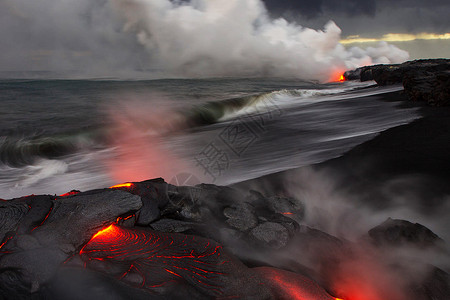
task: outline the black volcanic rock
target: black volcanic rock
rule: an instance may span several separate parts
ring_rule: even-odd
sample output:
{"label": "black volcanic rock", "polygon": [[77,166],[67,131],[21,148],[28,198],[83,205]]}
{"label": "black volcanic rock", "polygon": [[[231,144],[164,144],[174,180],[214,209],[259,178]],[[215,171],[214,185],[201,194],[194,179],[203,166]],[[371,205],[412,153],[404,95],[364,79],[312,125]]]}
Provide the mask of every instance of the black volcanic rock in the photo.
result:
{"label": "black volcanic rock", "polygon": [[383,245],[396,246],[408,244],[420,247],[441,246],[444,242],[444,241],[423,225],[416,223],[414,224],[404,220],[398,220],[389,218],[383,223],[368,231],[370,239],[377,245]]}
{"label": "black volcanic rock", "polygon": [[151,228],[152,228],[157,231],[171,233],[180,233],[197,228],[199,225],[198,223],[181,221],[179,220],[175,220],[167,218],[163,219],[161,219],[151,224]]}
{"label": "black volcanic rock", "polygon": [[138,224],[143,226],[148,225],[152,222],[156,220],[160,217],[160,208],[165,207],[169,201],[168,192],[168,185],[161,177],[156,179],[148,180],[141,182],[133,182],[131,186],[127,187],[128,186],[114,188],[120,190],[124,190],[140,197],[143,205],[138,216],[137,221]]}
{"label": "black volcanic rock", "polygon": [[[23,293],[32,293],[40,289],[42,285],[49,281],[63,262],[77,251],[99,230],[106,225],[115,221],[118,216],[140,209],[142,205],[140,198],[124,191],[99,190],[73,196],[59,198],[51,201],[48,196],[30,196],[34,199],[28,198],[13,199],[7,210],[0,211],[1,219],[11,218],[14,222],[19,221],[16,225],[16,232],[9,239],[5,240],[0,250],[0,273],[2,278],[8,277],[11,285],[20,288],[26,287]],[[28,208],[27,202],[31,204],[28,214],[21,216],[23,210],[17,210],[16,206],[21,207],[18,202],[22,202]],[[36,227],[32,228],[32,223],[43,222]]]}
{"label": "black volcanic rock", "polygon": [[[263,272],[254,271],[226,250],[216,241],[223,239],[233,244],[241,243],[250,250],[256,244],[268,249],[278,249],[285,246],[299,227],[296,221],[283,215],[285,212],[303,217],[303,205],[291,198],[266,197],[258,193],[255,199],[233,188],[202,184],[194,187],[178,187],[167,184],[161,179],[147,181],[122,184],[112,188],[70,193],[60,196],[31,196],[0,202],[1,241],[0,248],[0,299],[50,299],[65,298],[66,292],[82,289],[74,294],[87,299],[102,298],[123,299],[125,294],[134,299],[157,298],[186,299],[208,299],[212,297],[228,297],[270,299],[280,294],[287,295],[282,282],[268,285],[273,276],[282,276],[283,272],[269,267]],[[294,286],[325,300],[334,299],[308,278],[293,273],[290,277]],[[66,283],[74,276],[78,278],[75,282]],[[67,290],[61,288],[62,283],[71,287]],[[225,236],[233,236],[236,240],[226,240]]]}
{"label": "black volcanic rock", "polygon": [[450,69],[446,71],[415,73],[407,73],[403,78],[403,85],[405,89],[405,92],[410,100],[415,101],[423,101],[432,106],[450,106]]}
{"label": "black volcanic rock", "polygon": [[444,300],[449,298],[450,292],[450,275],[446,272],[436,267],[432,267],[430,273],[429,271],[427,275],[421,284],[417,286],[413,289],[415,297],[422,299]]}
{"label": "black volcanic rock", "polygon": [[255,217],[255,212],[252,206],[246,203],[243,203],[233,207],[228,207],[224,209],[223,213],[225,217],[227,217],[226,223],[231,227],[237,229],[242,232],[244,232],[253,228],[258,225],[258,221],[256,215]]}
{"label": "black volcanic rock", "polygon": [[363,81],[374,80],[381,86],[396,84],[403,84],[405,91],[411,101],[424,101],[433,106],[446,106],[450,105],[450,59],[427,59],[423,60],[408,61],[402,64],[380,65],[367,66],[345,72],[344,77],[348,80],[358,80]]}
{"label": "black volcanic rock", "polygon": [[[352,263],[358,256],[357,245],[350,242],[298,223],[303,220],[305,212],[304,204],[295,198],[264,195],[255,191],[249,192],[228,187],[201,184],[194,187],[176,187],[159,179],[131,183],[112,188],[57,196],[31,196],[0,202],[0,221],[4,226],[0,248],[0,299],[206,299],[217,298],[264,299],[294,299],[300,295],[306,299],[334,300],[322,287],[339,295],[333,284],[341,275],[341,265]],[[371,230],[371,238],[394,245],[400,240],[406,240],[400,245],[433,245],[441,243],[439,238],[417,224],[390,220],[394,223],[383,224]],[[417,299],[441,299],[448,290],[448,274],[438,269],[416,284]],[[148,219],[139,218],[147,214]]]}
{"label": "black volcanic rock", "polygon": [[0,241],[5,241],[7,233],[12,231],[16,231],[21,220],[27,213],[29,209],[28,205],[23,201],[14,200],[8,201],[0,201]]}
{"label": "black volcanic rock", "polygon": [[278,249],[282,248],[286,246],[289,240],[289,235],[288,231],[285,227],[280,224],[271,222],[265,222],[251,230],[250,236],[258,241],[268,248]]}

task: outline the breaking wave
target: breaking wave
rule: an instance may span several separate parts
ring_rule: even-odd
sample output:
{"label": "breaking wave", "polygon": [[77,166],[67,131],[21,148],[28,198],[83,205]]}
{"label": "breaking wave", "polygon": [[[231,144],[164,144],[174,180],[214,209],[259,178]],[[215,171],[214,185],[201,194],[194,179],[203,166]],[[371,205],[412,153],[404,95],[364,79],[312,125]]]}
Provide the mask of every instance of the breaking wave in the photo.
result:
{"label": "breaking wave", "polygon": [[292,104],[307,100],[317,101],[320,97],[341,94],[366,88],[374,84],[370,82],[363,84],[359,83],[355,85],[350,84],[346,87],[338,88],[314,89],[284,89],[260,94],[218,101],[211,101],[194,107],[188,111],[187,115],[190,125],[196,126],[213,124],[218,122],[225,121],[247,114],[254,114],[263,113],[272,110],[278,110],[280,106]]}
{"label": "breaking wave", "polygon": [[0,137],[0,162],[5,165],[12,167],[21,167],[34,164],[43,160],[51,160],[60,158],[77,152],[84,149],[91,149],[99,146],[94,136],[90,136],[86,133],[77,135],[61,137],[26,137],[20,138],[8,136]]}

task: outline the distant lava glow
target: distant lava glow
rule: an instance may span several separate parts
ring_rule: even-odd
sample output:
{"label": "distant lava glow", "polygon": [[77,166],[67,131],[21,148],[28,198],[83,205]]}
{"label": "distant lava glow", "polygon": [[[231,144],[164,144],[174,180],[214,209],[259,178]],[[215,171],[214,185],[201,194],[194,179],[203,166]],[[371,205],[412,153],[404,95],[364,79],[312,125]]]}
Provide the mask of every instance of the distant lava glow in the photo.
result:
{"label": "distant lava glow", "polygon": [[346,81],[344,74],[345,71],[341,69],[339,69],[332,72],[329,78],[329,82],[342,82]]}
{"label": "distant lava glow", "polygon": [[78,191],[72,190],[72,191],[59,195],[59,197],[65,197],[75,195],[81,193]]}
{"label": "distant lava glow", "polygon": [[110,189],[118,188],[127,187],[132,187],[133,185],[133,183],[121,183],[123,184],[118,184],[110,187]]}

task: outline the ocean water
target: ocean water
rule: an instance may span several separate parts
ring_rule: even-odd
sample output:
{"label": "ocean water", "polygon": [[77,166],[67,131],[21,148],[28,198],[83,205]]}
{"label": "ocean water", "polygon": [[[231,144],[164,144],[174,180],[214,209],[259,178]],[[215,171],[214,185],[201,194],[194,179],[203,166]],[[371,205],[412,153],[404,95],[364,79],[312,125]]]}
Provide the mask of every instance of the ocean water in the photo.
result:
{"label": "ocean water", "polygon": [[195,184],[201,182],[229,184],[284,170],[313,164],[336,157],[386,129],[410,122],[418,117],[417,109],[400,107],[399,102],[380,101],[376,95],[401,90],[401,86],[377,87],[374,82],[340,82],[324,84],[296,80],[272,79],[225,78],[219,79],[177,79],[136,81],[100,80],[0,80],[0,198],[7,199],[32,194],[62,194],[73,189],[84,190],[106,187],[122,182],[143,180],[156,177],[162,177],[174,184]]}

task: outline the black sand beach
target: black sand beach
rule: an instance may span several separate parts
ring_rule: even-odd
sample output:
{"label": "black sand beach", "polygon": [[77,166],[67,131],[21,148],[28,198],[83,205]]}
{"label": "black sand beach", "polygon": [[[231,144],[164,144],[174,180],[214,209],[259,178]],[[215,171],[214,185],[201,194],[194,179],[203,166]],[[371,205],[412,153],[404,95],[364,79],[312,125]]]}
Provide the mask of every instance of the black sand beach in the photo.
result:
{"label": "black sand beach", "polygon": [[[406,180],[397,187],[399,192],[408,190],[419,197],[423,208],[433,210],[434,205],[445,195],[450,195],[450,107],[430,107],[424,104],[409,102],[403,92],[396,92],[376,97],[381,101],[398,101],[401,106],[418,107],[422,117],[408,124],[389,129],[381,133],[371,140],[357,146],[340,157],[311,166],[314,170],[327,173],[336,180],[337,187],[349,193],[359,193],[363,191],[367,199],[362,198],[361,202],[375,207],[387,205],[389,201],[379,188],[398,179],[410,177],[410,181]],[[289,178],[291,173],[295,174],[299,170],[291,170],[235,185],[239,186],[253,183],[264,179],[264,185],[274,183],[273,189],[281,191],[277,185],[281,182],[280,178]],[[419,203],[410,203],[414,205]]]}

